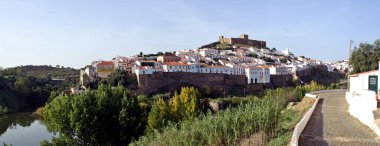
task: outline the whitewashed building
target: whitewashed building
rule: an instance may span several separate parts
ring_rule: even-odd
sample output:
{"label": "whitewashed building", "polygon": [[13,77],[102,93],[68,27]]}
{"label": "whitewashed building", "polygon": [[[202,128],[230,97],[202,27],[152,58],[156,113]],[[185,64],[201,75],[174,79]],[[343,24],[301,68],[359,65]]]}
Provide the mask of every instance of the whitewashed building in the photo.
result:
{"label": "whitewashed building", "polygon": [[136,67],[135,73],[138,75],[145,74],[153,74],[153,73],[155,70],[150,66],[138,66],[140,67]]}
{"label": "whitewashed building", "polygon": [[165,63],[164,63],[162,67],[164,72],[198,72],[199,65],[197,64],[187,64],[179,62],[167,62]]}
{"label": "whitewashed building", "polygon": [[284,75],[289,74],[288,68],[284,66],[271,66],[270,68],[269,66],[270,74],[273,75]]}
{"label": "whitewashed building", "polygon": [[205,49],[200,49],[199,52],[201,56],[206,57],[207,56],[218,55],[218,50],[207,48],[203,48]]}
{"label": "whitewashed building", "polygon": [[247,80],[248,84],[263,83],[269,83],[270,81],[270,76],[269,69],[264,67],[248,67],[244,69],[247,77]]}

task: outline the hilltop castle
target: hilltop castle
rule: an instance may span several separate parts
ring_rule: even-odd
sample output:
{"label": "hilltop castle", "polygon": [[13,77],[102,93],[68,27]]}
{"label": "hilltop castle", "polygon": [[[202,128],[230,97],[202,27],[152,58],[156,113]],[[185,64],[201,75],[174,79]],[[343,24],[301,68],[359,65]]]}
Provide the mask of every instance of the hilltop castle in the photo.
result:
{"label": "hilltop castle", "polygon": [[239,38],[224,38],[224,36],[219,36],[219,42],[222,43],[227,43],[231,45],[239,44],[242,45],[246,45],[253,46],[259,48],[265,48],[266,46],[266,41],[252,40],[247,37],[249,36],[245,34],[241,34]]}

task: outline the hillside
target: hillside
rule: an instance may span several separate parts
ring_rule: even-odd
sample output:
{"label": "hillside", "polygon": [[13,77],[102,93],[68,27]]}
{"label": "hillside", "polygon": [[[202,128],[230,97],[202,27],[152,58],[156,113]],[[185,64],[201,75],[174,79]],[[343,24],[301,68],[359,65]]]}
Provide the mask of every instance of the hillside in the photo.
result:
{"label": "hillside", "polygon": [[0,70],[0,114],[10,112],[22,110],[34,109],[44,105],[49,97],[52,91],[56,91],[59,93],[69,90],[69,88],[74,86],[78,84],[79,78],[79,70],[73,69],[74,68],[55,67],[43,65],[44,66],[33,66],[29,65],[27,66],[20,66],[12,68],[8,68],[4,70]]}
{"label": "hillside", "polygon": [[11,112],[13,110],[17,110],[21,107],[20,106],[19,104],[21,103],[17,97],[11,92],[3,89],[0,89],[0,114],[7,113],[7,112]]}
{"label": "hillside", "polygon": [[20,66],[12,68],[8,68],[4,70],[0,71],[0,75],[1,74],[5,76],[19,75],[24,76],[32,76],[42,78],[46,77],[59,78],[75,77],[79,77],[79,70],[68,67],[69,68],[61,67],[59,66],[55,67],[44,65],[36,66],[28,65],[26,66]]}

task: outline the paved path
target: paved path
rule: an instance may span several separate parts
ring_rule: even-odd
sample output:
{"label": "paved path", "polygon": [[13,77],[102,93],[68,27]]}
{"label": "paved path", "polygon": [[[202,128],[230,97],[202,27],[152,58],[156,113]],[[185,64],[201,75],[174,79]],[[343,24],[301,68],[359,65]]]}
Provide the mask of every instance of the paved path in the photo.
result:
{"label": "paved path", "polygon": [[299,146],[312,146],[316,145],[319,146],[332,145],[369,146],[376,145],[380,146],[380,141],[377,137],[374,132],[364,125],[360,123],[360,121],[353,117],[349,115],[347,111],[348,105],[345,99],[345,92],[339,91],[334,91],[336,92],[322,93],[317,95],[321,98],[316,108],[304,130],[301,134],[299,142]]}

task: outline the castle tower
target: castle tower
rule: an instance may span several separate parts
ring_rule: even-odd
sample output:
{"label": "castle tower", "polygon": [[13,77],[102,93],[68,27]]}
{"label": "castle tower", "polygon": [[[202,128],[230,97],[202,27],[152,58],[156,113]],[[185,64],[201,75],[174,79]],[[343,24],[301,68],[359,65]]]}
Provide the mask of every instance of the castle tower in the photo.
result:
{"label": "castle tower", "polygon": [[242,40],[243,38],[245,42],[246,41],[248,40],[248,35],[244,34],[241,34],[240,37]]}
{"label": "castle tower", "polygon": [[224,42],[224,36],[219,36],[219,42],[222,43]]}

